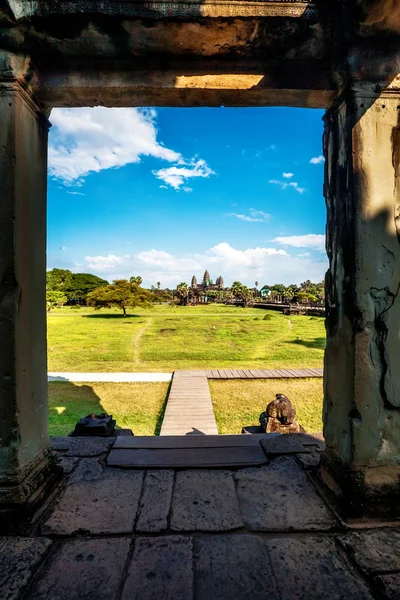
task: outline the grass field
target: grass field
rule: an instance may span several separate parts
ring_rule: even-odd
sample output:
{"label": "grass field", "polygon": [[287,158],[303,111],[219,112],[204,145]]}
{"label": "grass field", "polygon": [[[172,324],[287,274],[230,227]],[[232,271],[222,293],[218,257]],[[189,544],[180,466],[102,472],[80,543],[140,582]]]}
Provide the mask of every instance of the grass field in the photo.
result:
{"label": "grass field", "polygon": [[51,311],[48,317],[48,349],[49,371],[104,372],[115,372],[172,371],[178,369],[211,369],[224,368],[241,369],[322,367],[325,338],[324,319],[317,317],[295,316],[289,317],[277,312],[220,305],[185,307],[162,305],[147,309],[136,309],[125,319],[117,309],[95,311],[89,308],[76,309],[68,307]]}
{"label": "grass field", "polygon": [[296,409],[298,422],[305,428],[308,433],[322,433],[322,402],[323,392],[321,379],[304,379],[300,380],[243,380],[213,381],[209,382],[219,434],[240,434],[243,426],[250,425],[259,425],[258,420],[261,412],[265,410],[267,404],[274,399],[276,393],[284,393],[292,402]]}
{"label": "grass field", "polygon": [[158,435],[161,426],[169,384],[165,383],[94,383],[88,384],[58,382],[49,384],[49,436],[67,436],[74,428],[79,419],[93,412],[97,414],[104,412],[112,414],[120,428],[131,428],[135,435]]}

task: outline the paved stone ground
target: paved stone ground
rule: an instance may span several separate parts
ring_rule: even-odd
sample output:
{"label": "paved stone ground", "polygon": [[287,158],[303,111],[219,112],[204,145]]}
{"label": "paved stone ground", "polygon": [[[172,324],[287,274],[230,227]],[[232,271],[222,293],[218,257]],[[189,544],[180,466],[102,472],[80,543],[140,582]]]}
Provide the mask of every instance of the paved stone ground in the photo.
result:
{"label": "paved stone ground", "polygon": [[0,599],[5,600],[63,600],[86,599],[144,600],[158,598],[165,600],[224,600],[228,599],[271,600],[341,600],[400,599],[400,528],[377,527],[371,523],[352,528],[341,522],[322,497],[309,475],[319,453],[293,454],[293,447],[272,455],[268,464],[258,468],[236,469],[150,470],[123,470],[104,466],[111,441],[67,438],[53,441],[66,473],[55,495],[39,516],[22,530],[0,538]]}

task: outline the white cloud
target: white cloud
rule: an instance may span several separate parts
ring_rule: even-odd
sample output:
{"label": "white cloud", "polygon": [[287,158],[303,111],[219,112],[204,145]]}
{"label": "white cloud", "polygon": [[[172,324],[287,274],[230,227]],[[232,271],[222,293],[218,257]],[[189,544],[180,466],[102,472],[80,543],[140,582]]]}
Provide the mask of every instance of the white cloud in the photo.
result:
{"label": "white cloud", "polygon": [[319,234],[307,234],[305,235],[298,235],[282,237],[275,237],[272,241],[280,244],[294,247],[299,248],[312,248],[320,251],[325,253],[325,235]]}
{"label": "white cloud", "polygon": [[322,280],[327,267],[327,259],[316,262],[307,257],[292,257],[285,249],[270,247],[259,247],[243,249],[236,249],[226,242],[222,242],[200,254],[193,254],[175,255],[159,249],[144,250],[134,254],[99,256],[85,258],[86,263],[85,267],[95,271],[101,271],[103,276],[110,279],[128,278],[134,273],[139,273],[143,278],[145,286],[150,286],[158,281],[165,287],[175,287],[181,280],[189,283],[194,273],[199,280],[207,268],[215,281],[217,276],[222,275],[227,286],[236,280],[252,286],[256,280],[263,283],[299,283],[305,279],[316,281]]}
{"label": "white cloud", "polygon": [[59,248],[61,249],[59,250],[63,251],[67,250],[67,247],[63,246]]}
{"label": "white cloud", "polygon": [[310,256],[310,252],[305,252],[297,254],[298,257],[308,257]]}
{"label": "white cloud", "polygon": [[294,175],[293,173],[289,172],[283,172],[283,174],[282,174],[284,178],[289,179],[293,177]]}
{"label": "white cloud", "polygon": [[155,176],[174,188],[175,190],[179,190],[182,185],[183,189],[187,192],[192,189],[184,185],[188,181],[186,180],[197,177],[207,178],[215,173],[212,170],[203,159],[198,159],[186,164],[161,169],[153,172]]}
{"label": "white cloud", "polygon": [[249,215],[240,214],[236,213],[226,213],[225,216],[229,217],[233,217],[246,222],[267,222],[270,218],[269,214],[262,211],[251,208],[249,211]]}
{"label": "white cloud", "polygon": [[311,165],[312,164],[319,164],[325,162],[325,160],[324,156],[320,155],[318,157],[314,157],[309,161]]}
{"label": "white cloud", "polygon": [[73,195],[79,195],[84,196],[85,194],[81,192],[73,191],[67,191],[68,194]]}
{"label": "white cloud", "polygon": [[302,194],[305,192],[305,188],[298,186],[300,185],[296,182],[291,182],[289,183],[278,180],[273,179],[268,181],[270,182],[268,183],[280,186],[282,190],[284,190],[290,187],[291,187],[297,191],[298,193]]}
{"label": "white cloud", "polygon": [[125,257],[120,257],[113,254],[109,254],[108,256],[86,256],[85,259],[88,267],[96,271],[108,271],[111,269],[115,269],[116,265],[121,265],[128,256],[129,255],[125,255]]}
{"label": "white cloud", "polygon": [[149,156],[173,162],[183,159],[179,153],[166,147],[157,140],[156,115],[154,110],[130,108],[107,109],[102,107],[97,108],[65,109],[53,109],[51,117],[53,125],[49,148],[49,174],[61,180],[66,184],[79,183],[88,173],[139,162],[142,156]]}

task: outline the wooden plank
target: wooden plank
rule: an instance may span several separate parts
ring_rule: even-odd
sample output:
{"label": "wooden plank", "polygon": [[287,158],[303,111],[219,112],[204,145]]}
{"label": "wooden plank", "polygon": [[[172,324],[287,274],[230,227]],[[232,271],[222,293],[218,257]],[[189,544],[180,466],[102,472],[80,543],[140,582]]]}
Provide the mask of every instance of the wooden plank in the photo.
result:
{"label": "wooden plank", "polygon": [[188,452],[181,448],[165,449],[112,449],[107,458],[107,465],[117,467],[146,468],[205,468],[255,466],[267,463],[267,459],[259,444],[258,446],[214,448],[193,448]]}
{"label": "wooden plank", "polygon": [[116,438],[113,449],[138,449],[153,448],[157,449],[174,448],[187,448],[206,447],[211,448],[232,447],[257,446],[262,439],[268,439],[277,434],[255,434],[251,435],[241,434],[230,434],[226,435],[190,436],[177,437],[173,436],[121,436]]}

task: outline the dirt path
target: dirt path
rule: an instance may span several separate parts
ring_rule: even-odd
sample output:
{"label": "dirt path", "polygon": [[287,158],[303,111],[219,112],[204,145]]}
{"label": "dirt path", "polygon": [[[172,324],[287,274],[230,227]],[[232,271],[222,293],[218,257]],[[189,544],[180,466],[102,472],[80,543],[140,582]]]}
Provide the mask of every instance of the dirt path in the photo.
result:
{"label": "dirt path", "polygon": [[140,343],[143,335],[147,329],[151,326],[153,318],[149,317],[145,322],[142,328],[140,328],[133,340],[133,362],[138,365],[141,361],[140,360]]}

